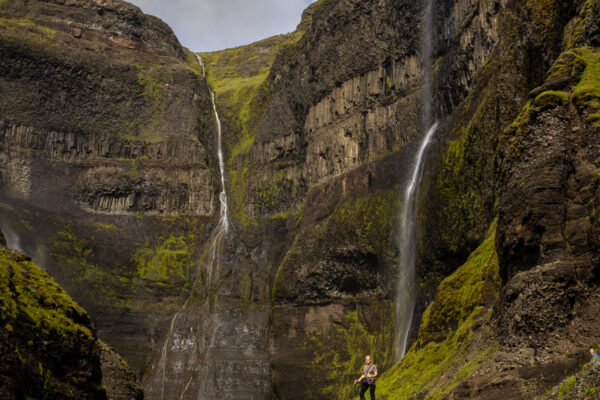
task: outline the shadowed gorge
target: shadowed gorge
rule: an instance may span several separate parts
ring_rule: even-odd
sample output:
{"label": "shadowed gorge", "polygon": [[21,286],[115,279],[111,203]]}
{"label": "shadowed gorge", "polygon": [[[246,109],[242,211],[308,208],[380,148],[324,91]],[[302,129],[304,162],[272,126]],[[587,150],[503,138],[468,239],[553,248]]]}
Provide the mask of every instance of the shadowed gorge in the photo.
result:
{"label": "shadowed gorge", "polygon": [[179,400],[221,399],[274,400],[358,398],[357,379],[367,353],[378,367],[377,399],[597,399],[600,374],[587,352],[600,344],[600,227],[598,208],[600,201],[600,0],[317,0],[305,10],[295,31],[232,49],[195,53],[182,46],[169,26],[123,0],[0,0],[0,226],[4,247],[0,247],[0,397],[10,399],[126,399]]}

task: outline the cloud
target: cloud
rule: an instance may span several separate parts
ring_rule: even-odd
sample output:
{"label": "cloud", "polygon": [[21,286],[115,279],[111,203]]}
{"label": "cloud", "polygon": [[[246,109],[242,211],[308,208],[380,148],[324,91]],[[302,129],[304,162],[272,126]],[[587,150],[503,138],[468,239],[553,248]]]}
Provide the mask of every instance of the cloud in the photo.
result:
{"label": "cloud", "polygon": [[249,43],[278,34],[293,31],[300,21],[301,13],[313,0],[158,0],[128,0],[139,7],[146,13],[154,15],[162,19],[171,26],[184,46],[194,51],[209,51],[227,48]]}

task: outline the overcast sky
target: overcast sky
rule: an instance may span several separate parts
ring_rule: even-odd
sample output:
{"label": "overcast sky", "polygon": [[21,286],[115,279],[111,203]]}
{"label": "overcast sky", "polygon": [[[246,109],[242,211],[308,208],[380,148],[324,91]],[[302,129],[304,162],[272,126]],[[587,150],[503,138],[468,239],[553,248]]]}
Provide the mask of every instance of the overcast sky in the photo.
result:
{"label": "overcast sky", "polygon": [[249,43],[278,34],[293,31],[300,20],[302,11],[315,0],[162,0],[127,0],[143,9],[145,13],[157,16],[169,24],[175,32],[182,44],[194,51],[209,51],[223,49]]}

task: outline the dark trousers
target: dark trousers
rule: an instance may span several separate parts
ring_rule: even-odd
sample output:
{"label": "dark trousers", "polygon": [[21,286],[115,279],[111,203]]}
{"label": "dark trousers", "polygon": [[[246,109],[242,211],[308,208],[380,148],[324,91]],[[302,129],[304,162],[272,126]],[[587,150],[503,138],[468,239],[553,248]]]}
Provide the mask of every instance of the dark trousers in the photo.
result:
{"label": "dark trousers", "polygon": [[368,389],[369,391],[371,400],[375,400],[375,390],[376,386],[373,382],[373,384],[365,385],[361,385],[360,395],[360,399],[363,400],[365,400],[365,394]]}

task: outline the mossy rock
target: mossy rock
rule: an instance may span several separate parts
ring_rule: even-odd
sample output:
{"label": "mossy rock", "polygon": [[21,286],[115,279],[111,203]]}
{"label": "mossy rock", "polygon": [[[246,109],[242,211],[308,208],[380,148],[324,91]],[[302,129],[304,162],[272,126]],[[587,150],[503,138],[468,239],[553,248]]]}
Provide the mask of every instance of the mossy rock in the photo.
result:
{"label": "mossy rock", "polygon": [[500,291],[500,283],[498,259],[495,248],[495,223],[490,229],[487,239],[471,254],[466,263],[441,282],[434,301],[428,308],[423,316],[417,339],[405,356],[403,360],[382,375],[378,382],[378,397],[385,400],[417,398],[422,399],[443,399],[459,384],[467,378],[495,352],[496,347],[491,330],[486,327],[486,322],[490,320],[492,307],[498,299]]}
{"label": "mossy rock", "polygon": [[93,327],[86,312],[67,295],[53,279],[30,261],[26,256],[2,247],[0,251],[0,351],[2,355],[0,363],[0,397],[8,400],[25,398],[106,399],[106,394],[101,385],[100,351]]}

